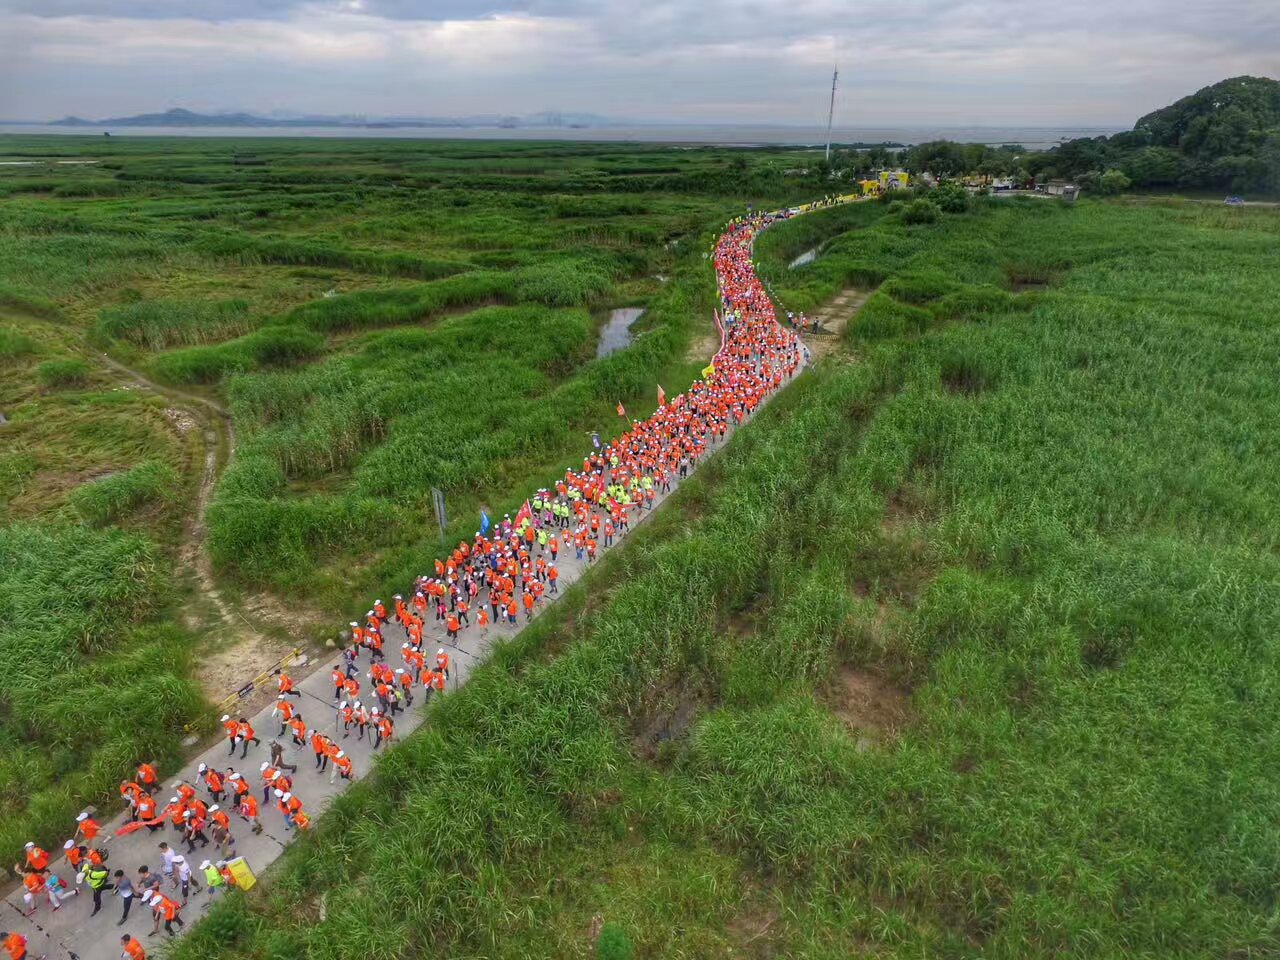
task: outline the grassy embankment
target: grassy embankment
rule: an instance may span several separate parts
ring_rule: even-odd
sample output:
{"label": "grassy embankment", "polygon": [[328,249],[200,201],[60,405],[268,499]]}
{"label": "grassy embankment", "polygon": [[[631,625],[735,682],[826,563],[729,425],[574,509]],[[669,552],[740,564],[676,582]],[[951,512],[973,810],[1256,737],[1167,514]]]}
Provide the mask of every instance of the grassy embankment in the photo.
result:
{"label": "grassy embankment", "polygon": [[[243,666],[228,688],[276,656],[237,646],[246,621],[284,648],[329,632],[355,608],[427,568],[437,545],[426,507],[431,485],[445,489],[457,535],[469,534],[481,499],[501,510],[582,452],[586,429],[612,429],[617,399],[643,409],[659,380],[673,391],[701,364],[685,352],[708,315],[713,286],[701,255],[715,228],[745,200],[810,194],[817,188],[776,173],[793,162],[781,154],[569,144],[195,140],[5,137],[0,148],[7,158],[91,157],[98,165],[5,167],[0,177],[0,408],[0,637],[0,663],[10,680],[0,695],[0,854],[13,855],[29,837],[56,847],[81,803],[107,800],[138,755],[175,758],[184,723],[204,716],[191,660],[220,648]],[[193,545],[212,554],[223,604],[240,596],[255,602],[224,621],[199,592],[189,561],[207,418],[181,396],[145,390],[100,361],[102,350],[161,385],[207,398],[229,409],[238,451],[214,491],[205,539]],[[645,333],[629,351],[594,362],[595,331],[610,306],[646,305]],[[281,608],[263,589],[287,595],[290,621],[260,619],[254,611]]]}
{"label": "grassy embankment", "polygon": [[1265,955],[1275,950],[1277,695],[1280,590],[1275,499],[1280,331],[1271,258],[1280,224],[1274,214],[1030,203],[993,207],[908,229],[891,217],[830,242],[814,266],[787,273],[782,265],[816,223],[783,226],[761,249],[781,296],[818,303],[852,280],[881,289],[846,332],[847,347],[770,407],[637,539],[446,701],[433,706],[433,723],[392,751],[286,856],[264,889],[226,900],[177,950],[178,957],[588,956],[597,919],[619,924],[643,956],[967,957],[1208,957]]}

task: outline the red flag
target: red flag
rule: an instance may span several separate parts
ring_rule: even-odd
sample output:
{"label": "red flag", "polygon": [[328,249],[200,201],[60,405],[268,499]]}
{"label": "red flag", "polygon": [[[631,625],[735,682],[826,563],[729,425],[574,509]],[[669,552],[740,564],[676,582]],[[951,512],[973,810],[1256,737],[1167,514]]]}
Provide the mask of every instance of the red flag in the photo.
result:
{"label": "red flag", "polygon": [[657,389],[658,400],[659,406],[665,406],[666,401],[665,392],[660,383],[658,384]]}
{"label": "red flag", "polygon": [[617,405],[617,414],[621,417],[626,417],[626,412],[624,407],[620,401]]}
{"label": "red flag", "polygon": [[526,499],[517,513],[514,522],[516,529],[522,529],[522,521],[526,520],[531,523],[533,519],[533,513],[529,501]]}

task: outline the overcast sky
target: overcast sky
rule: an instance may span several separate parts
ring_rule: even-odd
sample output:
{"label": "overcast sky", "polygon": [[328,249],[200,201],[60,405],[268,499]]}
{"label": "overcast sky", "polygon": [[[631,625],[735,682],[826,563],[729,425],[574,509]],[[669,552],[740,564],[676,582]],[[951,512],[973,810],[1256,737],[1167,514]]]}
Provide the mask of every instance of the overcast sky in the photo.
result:
{"label": "overcast sky", "polygon": [[837,56],[842,76],[836,121],[844,127],[943,124],[1129,125],[1141,114],[1224,77],[1246,74],[1280,77],[1280,0],[882,0],[872,3],[842,0],[74,0],[0,0],[0,119],[47,119],[73,114],[94,119],[170,108],[280,110],[377,115],[519,114],[551,109],[647,120],[824,124],[832,59]]}

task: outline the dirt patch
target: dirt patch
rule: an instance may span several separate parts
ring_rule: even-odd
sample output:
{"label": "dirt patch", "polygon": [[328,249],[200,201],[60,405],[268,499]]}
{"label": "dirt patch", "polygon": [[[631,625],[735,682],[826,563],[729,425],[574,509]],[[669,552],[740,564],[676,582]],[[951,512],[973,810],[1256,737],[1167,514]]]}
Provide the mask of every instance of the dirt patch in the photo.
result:
{"label": "dirt patch", "polygon": [[61,496],[83,485],[110,478],[126,472],[123,468],[109,468],[105,469],[86,470],[42,476],[40,483],[45,493]]}
{"label": "dirt patch", "polygon": [[941,386],[950,393],[967,396],[974,396],[995,389],[999,382],[999,374],[980,359],[957,354],[944,358],[940,371]]}
{"label": "dirt patch", "polygon": [[181,437],[186,438],[198,425],[196,419],[187,411],[173,407],[164,409],[163,415]]}
{"label": "dirt patch", "polygon": [[876,674],[863,669],[847,666],[842,668],[827,695],[828,706],[849,728],[859,734],[859,747],[865,742],[868,748],[872,742],[892,742],[910,720],[909,693]]}
{"label": "dirt patch", "polygon": [[685,358],[686,362],[696,362],[709,363],[719,349],[720,342],[718,337],[713,331],[693,339],[686,352]]}
{"label": "dirt patch", "polygon": [[897,531],[913,525],[918,521],[928,521],[934,518],[935,508],[928,500],[923,490],[909,483],[905,483],[894,490],[887,497],[883,522],[883,529]]}
{"label": "dirt patch", "polygon": [[781,915],[777,904],[767,899],[761,891],[754,891],[740,904],[737,912],[727,920],[725,931],[733,946],[731,956],[770,957],[777,955],[770,934]]}
{"label": "dirt patch", "polygon": [[[201,657],[197,669],[198,678],[205,696],[211,702],[218,702],[273,665],[294,648],[295,644],[286,638],[267,637],[254,632],[237,632],[234,639],[212,652]],[[269,688],[263,692],[263,703],[272,696],[274,691]],[[260,705],[247,701],[243,707],[256,709]],[[309,667],[301,673],[310,673]]]}
{"label": "dirt patch", "polygon": [[633,739],[633,748],[638,755],[650,761],[658,761],[671,745],[684,737],[692,725],[701,708],[701,700],[687,692],[673,692],[673,694],[660,703],[647,720],[643,721],[639,732]]}
{"label": "dirt patch", "polygon": [[656,689],[633,715],[631,720],[632,748],[637,757],[650,762],[660,763],[671,758],[677,745],[684,739],[696,720],[710,705],[715,696],[693,675],[688,675],[666,689]]}
{"label": "dirt patch", "polygon": [[803,339],[813,357],[817,359],[835,351],[839,346],[842,332],[871,295],[871,291],[851,287],[844,290],[831,301],[806,318],[810,321],[817,321],[817,331],[808,331],[803,334]]}
{"label": "dirt patch", "polygon": [[1022,264],[1004,266],[1005,282],[1006,288],[1014,293],[1044,290],[1056,284],[1066,271],[1066,265]]}

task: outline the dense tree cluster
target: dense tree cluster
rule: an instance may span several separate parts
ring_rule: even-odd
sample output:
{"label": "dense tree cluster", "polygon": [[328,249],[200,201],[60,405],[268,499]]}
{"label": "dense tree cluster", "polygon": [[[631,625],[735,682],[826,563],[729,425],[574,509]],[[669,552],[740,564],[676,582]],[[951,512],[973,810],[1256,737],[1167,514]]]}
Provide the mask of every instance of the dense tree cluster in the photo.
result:
{"label": "dense tree cluster", "polygon": [[1221,188],[1242,191],[1280,193],[1280,81],[1246,76],[1224,80],[1139,119],[1132,130],[1109,137],[1072,140],[1052,150],[1027,157],[1027,168],[1038,176],[1075,178],[1106,191],[1124,178],[1141,187]]}
{"label": "dense tree cluster", "polygon": [[1117,193],[1129,188],[1206,188],[1280,194],[1280,81],[1246,76],[1224,80],[1139,119],[1133,129],[1108,137],[1074,139],[1038,153],[1017,145],[990,145],[937,140],[899,149],[884,145],[836,150],[829,165],[821,162],[811,173],[821,182],[830,176],[851,181],[885,168],[902,168],[914,174],[928,172],[942,178],[976,175],[1012,179],[1016,184],[1058,178],[1075,180],[1094,193]]}

